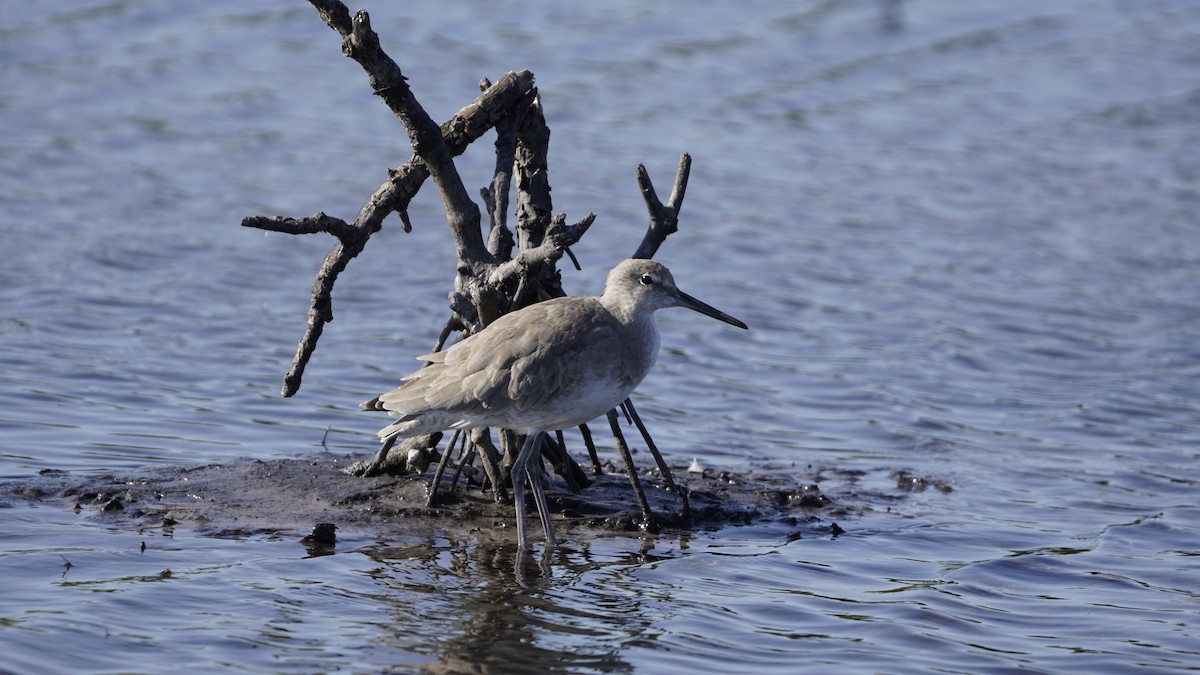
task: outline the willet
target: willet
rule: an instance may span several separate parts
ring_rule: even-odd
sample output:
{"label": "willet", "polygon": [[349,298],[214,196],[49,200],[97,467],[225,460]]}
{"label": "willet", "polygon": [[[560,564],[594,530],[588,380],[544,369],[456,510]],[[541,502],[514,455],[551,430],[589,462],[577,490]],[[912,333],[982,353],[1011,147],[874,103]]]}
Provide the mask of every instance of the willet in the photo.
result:
{"label": "willet", "polygon": [[630,259],[618,264],[608,275],[603,295],[596,297],[562,297],[541,302],[502,316],[477,333],[440,352],[416,357],[430,363],[405,377],[402,386],[362,404],[362,409],[384,411],[399,419],[377,433],[384,442],[446,430],[488,427],[507,429],[527,436],[511,468],[520,553],[528,550],[524,477],[528,477],[549,547],[558,545],[542,486],[540,461],[529,462],[539,451],[544,433],[575,427],[607,413],[629,397],[651,369],[659,351],[660,340],[654,316],[655,310],[683,306],[746,330],[746,324],[678,290],[669,269],[654,260]]}

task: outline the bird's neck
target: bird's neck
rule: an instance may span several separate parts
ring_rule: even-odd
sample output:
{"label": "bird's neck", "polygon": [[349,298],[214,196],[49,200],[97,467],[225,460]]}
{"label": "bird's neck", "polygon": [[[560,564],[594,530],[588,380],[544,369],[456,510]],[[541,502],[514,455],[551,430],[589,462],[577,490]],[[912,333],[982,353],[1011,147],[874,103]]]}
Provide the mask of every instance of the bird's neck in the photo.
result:
{"label": "bird's neck", "polygon": [[626,326],[640,325],[648,321],[652,326],[654,322],[653,312],[644,311],[641,307],[625,298],[615,298],[607,294],[600,297],[600,302],[617,321]]}

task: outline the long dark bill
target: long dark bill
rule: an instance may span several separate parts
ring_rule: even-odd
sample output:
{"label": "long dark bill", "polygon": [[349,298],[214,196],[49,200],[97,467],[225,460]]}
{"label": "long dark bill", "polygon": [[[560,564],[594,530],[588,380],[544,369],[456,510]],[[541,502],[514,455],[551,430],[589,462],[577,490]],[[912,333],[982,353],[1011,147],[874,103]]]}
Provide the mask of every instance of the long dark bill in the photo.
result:
{"label": "long dark bill", "polygon": [[681,306],[689,308],[708,316],[743,329],[748,329],[748,326],[743,322],[681,291],[677,291]]}

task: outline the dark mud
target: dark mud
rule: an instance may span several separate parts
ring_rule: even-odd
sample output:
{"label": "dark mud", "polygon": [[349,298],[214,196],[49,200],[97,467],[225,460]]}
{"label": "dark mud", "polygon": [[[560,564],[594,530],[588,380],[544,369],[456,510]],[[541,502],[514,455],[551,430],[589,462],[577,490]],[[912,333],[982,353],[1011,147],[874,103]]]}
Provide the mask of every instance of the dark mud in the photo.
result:
{"label": "dark mud", "polygon": [[[346,473],[361,458],[326,454],[293,459],[253,460],[179,468],[155,467],[110,474],[75,474],[51,470],[29,479],[0,483],[0,499],[56,502],[98,521],[125,524],[148,530],[186,527],[208,536],[233,537],[269,534],[328,537],[329,529],[313,531],[318,524],[334,524],[340,533],[353,532],[380,539],[438,531],[447,536],[460,527],[464,536],[514,538],[512,503],[497,503],[491,492],[462,481],[451,491],[445,478],[435,504],[428,505],[429,473],[365,478]],[[640,478],[655,519],[648,525],[639,509],[627,475],[610,466],[586,488],[573,494],[557,480],[547,492],[558,532],[573,536],[645,530],[708,530],[774,521],[795,528],[793,537],[837,535],[852,520],[868,512],[888,509],[912,490],[949,488],[934,481],[880,468],[897,490],[869,491],[861,487],[865,473],[806,467],[769,467],[740,474],[707,470],[701,473],[675,467],[676,481],[689,493],[692,515],[685,519],[678,495],[666,490],[656,470],[646,471]]]}

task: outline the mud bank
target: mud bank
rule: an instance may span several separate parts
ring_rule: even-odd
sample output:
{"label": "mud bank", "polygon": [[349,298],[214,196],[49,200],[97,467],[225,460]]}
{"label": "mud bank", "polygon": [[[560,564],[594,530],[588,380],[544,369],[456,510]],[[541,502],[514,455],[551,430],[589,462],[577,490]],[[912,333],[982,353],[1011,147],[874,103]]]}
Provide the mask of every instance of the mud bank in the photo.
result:
{"label": "mud bank", "polygon": [[[514,537],[512,504],[495,502],[492,493],[461,481],[452,491],[444,481],[434,505],[427,504],[430,473],[362,478],[345,471],[362,457],[321,454],[290,459],[252,460],[180,468],[155,467],[108,474],[75,474],[49,469],[32,478],[0,483],[0,499],[55,503],[101,522],[123,523],[148,530],[187,527],[207,536],[230,537],[270,534],[306,536],[320,523],[333,523],[341,533],[352,532],[383,539],[438,530],[445,536],[460,528],[462,535]],[[686,520],[679,497],[665,489],[656,470],[643,473],[642,481],[655,521],[647,527],[626,475],[609,466],[587,487],[573,494],[554,480],[548,494],[557,530],[575,535],[662,529],[710,530],[775,521],[795,528],[794,536],[837,536],[844,523],[871,511],[884,510],[913,490],[949,487],[900,472],[882,469],[900,490],[870,492],[860,487],[864,473],[805,467],[771,467],[739,474],[709,470],[698,473],[675,467],[676,480],[688,493],[693,514]]]}

